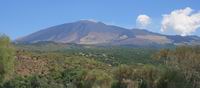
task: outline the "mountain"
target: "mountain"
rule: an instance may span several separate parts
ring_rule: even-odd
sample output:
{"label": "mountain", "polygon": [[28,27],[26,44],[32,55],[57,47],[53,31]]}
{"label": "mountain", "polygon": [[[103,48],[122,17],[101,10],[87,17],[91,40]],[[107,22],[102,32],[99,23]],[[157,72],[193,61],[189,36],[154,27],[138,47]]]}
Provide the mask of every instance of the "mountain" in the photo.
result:
{"label": "mountain", "polygon": [[155,45],[177,44],[200,44],[200,37],[196,36],[187,36],[169,35],[165,35],[148,31],[147,30],[137,29],[128,29],[112,25],[108,25],[101,22],[97,22],[86,20],[81,20],[76,22],[63,24],[47,28],[31,34],[27,36],[15,40],[15,42],[20,43],[34,43],[44,41],[51,41],[59,43],[71,43],[80,44],[99,45],[134,45],[138,46]]}

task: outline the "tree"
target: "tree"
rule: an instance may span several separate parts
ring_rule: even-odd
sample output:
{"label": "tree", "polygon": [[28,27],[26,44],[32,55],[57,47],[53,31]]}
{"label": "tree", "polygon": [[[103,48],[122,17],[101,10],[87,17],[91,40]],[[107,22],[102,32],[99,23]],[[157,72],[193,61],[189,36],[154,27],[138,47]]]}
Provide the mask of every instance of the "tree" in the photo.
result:
{"label": "tree", "polygon": [[14,50],[10,42],[10,41],[9,37],[8,37],[4,35],[0,35],[0,84],[1,82],[1,85],[4,80],[9,79],[9,75],[11,75],[14,71]]}

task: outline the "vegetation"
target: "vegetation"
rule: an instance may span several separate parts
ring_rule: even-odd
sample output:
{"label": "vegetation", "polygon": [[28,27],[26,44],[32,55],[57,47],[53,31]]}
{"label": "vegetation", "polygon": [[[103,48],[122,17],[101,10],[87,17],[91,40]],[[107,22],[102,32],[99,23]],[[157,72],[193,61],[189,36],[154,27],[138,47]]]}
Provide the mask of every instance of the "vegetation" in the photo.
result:
{"label": "vegetation", "polygon": [[[1,87],[4,88],[200,88],[200,46],[180,46],[175,48],[163,49],[141,48],[125,47],[121,46],[119,47],[115,46],[109,47],[85,46],[70,44],[58,44],[50,42],[46,43],[46,42],[34,44],[16,44],[13,46],[17,49],[14,50],[12,44],[10,44],[9,38],[5,36],[1,36],[0,38],[1,80]],[[13,72],[16,75],[12,75]]]}
{"label": "vegetation", "polygon": [[138,48],[122,46],[118,47],[118,46],[103,47],[99,46],[84,46],[72,44],[60,44],[49,42],[39,42],[41,43],[29,44],[17,44],[16,47],[19,50],[29,51],[39,55],[42,53],[53,53],[60,54],[60,56],[64,56],[63,55],[67,56],[71,56],[75,55],[78,56],[82,56],[90,58],[94,58],[96,60],[113,65],[126,64],[136,64],[141,63],[146,64],[150,63],[152,64],[156,64],[159,62],[157,61],[152,59],[151,55],[152,55],[159,50],[155,48]]}
{"label": "vegetation", "polygon": [[9,77],[12,73],[14,71],[13,67],[14,69],[14,51],[12,45],[10,44],[10,40],[7,36],[3,35],[0,35],[0,79],[1,85],[5,80],[9,79]]}
{"label": "vegetation", "polygon": [[160,51],[161,52],[158,52],[156,56],[157,56],[158,59],[162,59],[164,60],[163,63],[169,67],[175,68],[175,69],[184,74],[184,77],[187,82],[186,85],[188,87],[195,88],[199,88],[200,86],[200,68],[199,70],[200,66],[200,47],[198,46],[181,46],[179,47],[178,47],[174,50],[165,49]]}

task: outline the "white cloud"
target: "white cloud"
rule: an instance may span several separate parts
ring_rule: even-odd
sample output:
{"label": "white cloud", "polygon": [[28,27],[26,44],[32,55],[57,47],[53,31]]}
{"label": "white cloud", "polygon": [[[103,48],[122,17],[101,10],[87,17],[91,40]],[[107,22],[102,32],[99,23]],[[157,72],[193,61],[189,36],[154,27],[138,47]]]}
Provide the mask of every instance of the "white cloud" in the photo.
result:
{"label": "white cloud", "polygon": [[198,12],[194,13],[193,9],[189,8],[191,7],[186,7],[185,9],[181,9],[172,11],[170,14],[167,14],[163,15],[163,19],[161,25],[161,31],[164,32],[170,29],[171,29],[182,36],[186,36],[191,34],[197,30],[199,27],[200,29],[200,12]]}
{"label": "white cloud", "polygon": [[148,26],[151,22],[151,18],[148,16],[144,14],[138,16],[136,21],[137,23],[138,25],[139,23],[139,26],[144,28]]}

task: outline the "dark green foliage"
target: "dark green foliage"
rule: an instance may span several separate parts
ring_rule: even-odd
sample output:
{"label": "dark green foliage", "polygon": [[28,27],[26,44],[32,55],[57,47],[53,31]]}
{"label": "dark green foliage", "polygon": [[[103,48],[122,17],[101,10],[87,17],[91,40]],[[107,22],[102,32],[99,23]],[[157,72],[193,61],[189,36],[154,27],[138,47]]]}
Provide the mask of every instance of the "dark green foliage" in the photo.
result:
{"label": "dark green foliage", "polygon": [[84,84],[83,85],[84,80],[83,82],[84,77],[87,73],[87,71],[83,69],[67,69],[63,71],[62,74],[62,79],[63,77],[64,85],[67,87],[71,87],[69,86],[73,87],[72,86],[79,88],[83,88]]}

